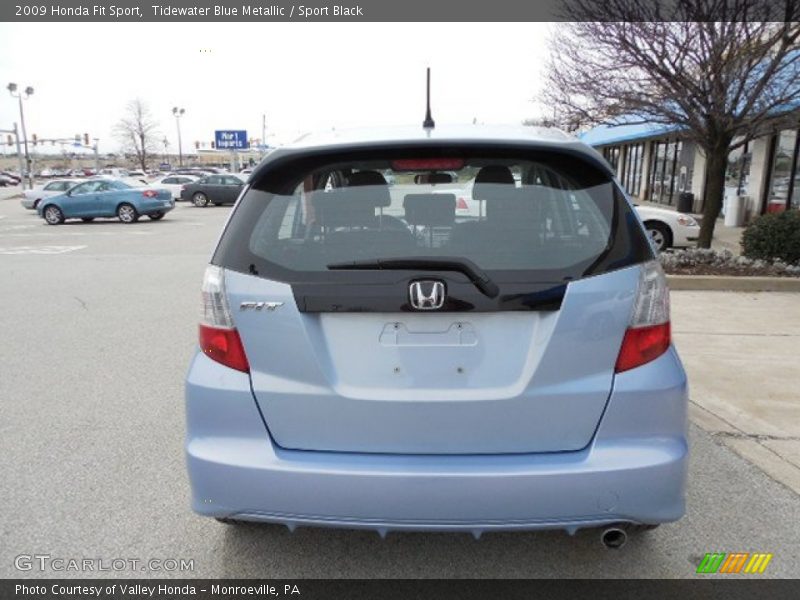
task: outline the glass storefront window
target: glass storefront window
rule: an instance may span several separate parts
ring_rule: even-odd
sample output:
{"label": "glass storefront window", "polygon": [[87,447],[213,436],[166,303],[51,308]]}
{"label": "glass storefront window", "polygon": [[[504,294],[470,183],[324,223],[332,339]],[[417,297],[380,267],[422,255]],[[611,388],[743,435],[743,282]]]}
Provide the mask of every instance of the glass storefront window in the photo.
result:
{"label": "glass storefront window", "polygon": [[681,182],[676,182],[678,156],[682,154],[683,144],[679,141],[653,141],[654,148],[651,178],[651,188],[650,200],[665,204],[673,204]]}
{"label": "glass storefront window", "polygon": [[788,198],[791,192],[791,206],[796,209],[800,203],[800,191],[798,187],[797,150],[798,130],[783,130],[776,136],[772,164],[772,170],[766,208],[766,212],[778,212],[786,208]]}

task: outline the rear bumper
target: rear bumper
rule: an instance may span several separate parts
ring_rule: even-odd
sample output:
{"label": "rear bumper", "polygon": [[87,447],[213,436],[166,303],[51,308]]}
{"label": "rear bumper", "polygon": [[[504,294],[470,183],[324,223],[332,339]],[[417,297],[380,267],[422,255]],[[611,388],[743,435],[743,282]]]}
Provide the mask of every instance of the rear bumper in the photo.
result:
{"label": "rear bumper", "polygon": [[140,202],[137,209],[139,213],[146,214],[156,212],[169,212],[175,208],[175,201],[171,196],[168,201],[160,200],[149,200]]}
{"label": "rear bumper", "polygon": [[687,226],[677,225],[673,227],[673,247],[684,247],[693,245],[699,237],[699,226],[689,227]]}
{"label": "rear bumper", "polygon": [[220,366],[199,353],[194,359],[187,381],[187,458],[193,509],[201,515],[279,522],[289,526],[306,525],[369,528],[381,531],[398,529],[471,531],[560,528],[570,530],[615,522],[658,523],[677,520],[683,515],[687,457],[686,428],[686,379],[676,354],[672,349],[654,362],[618,376],[614,391],[592,443],[582,451],[544,454],[451,456],[383,455],[286,451],[271,441],[251,394],[248,376]]}

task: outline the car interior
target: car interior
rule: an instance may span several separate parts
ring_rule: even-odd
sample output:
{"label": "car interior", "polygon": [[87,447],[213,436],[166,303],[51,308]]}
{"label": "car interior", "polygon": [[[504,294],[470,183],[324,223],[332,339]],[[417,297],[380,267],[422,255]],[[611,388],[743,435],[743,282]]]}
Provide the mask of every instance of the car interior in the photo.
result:
{"label": "car interior", "polygon": [[611,228],[611,204],[597,199],[611,194],[609,183],[594,190],[544,164],[515,164],[498,161],[474,161],[461,170],[470,176],[457,183],[451,173],[434,170],[410,172],[387,169],[385,164],[366,164],[314,173],[298,185],[291,196],[275,196],[255,228],[251,244],[254,252],[290,268],[302,270],[324,270],[328,264],[351,260],[406,256],[464,256],[489,269],[521,269],[574,264],[599,253],[608,245]]}

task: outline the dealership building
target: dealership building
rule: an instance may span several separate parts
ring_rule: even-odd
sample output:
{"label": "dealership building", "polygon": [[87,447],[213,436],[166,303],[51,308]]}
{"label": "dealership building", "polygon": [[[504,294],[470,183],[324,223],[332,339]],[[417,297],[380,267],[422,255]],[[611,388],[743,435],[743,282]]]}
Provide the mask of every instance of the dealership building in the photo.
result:
{"label": "dealership building", "polygon": [[[602,125],[580,135],[581,139],[601,152],[614,169],[620,182],[633,199],[676,207],[681,193],[688,192],[693,194],[691,212],[702,213],[706,180],[706,161],[702,149],[677,127],[644,123],[645,124]],[[800,174],[798,162],[798,153],[800,149],[800,110],[790,112],[780,125],[766,131],[760,136],[731,152],[729,156],[725,190],[725,208],[732,197],[741,197],[744,222],[760,214],[800,208]]]}

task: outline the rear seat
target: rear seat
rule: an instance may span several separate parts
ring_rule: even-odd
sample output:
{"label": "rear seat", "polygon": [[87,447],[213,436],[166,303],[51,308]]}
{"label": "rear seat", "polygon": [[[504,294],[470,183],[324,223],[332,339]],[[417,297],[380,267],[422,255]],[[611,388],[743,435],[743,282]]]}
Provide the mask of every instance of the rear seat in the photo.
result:
{"label": "rear seat", "polygon": [[403,222],[392,216],[376,214],[376,210],[390,206],[391,200],[388,186],[382,174],[376,171],[362,171],[354,173],[349,179],[347,187],[338,188],[324,192],[314,192],[311,198],[319,228],[322,234],[324,254],[332,260],[337,260],[339,256],[347,258],[372,255],[383,246],[396,250],[402,249],[409,252],[415,245],[413,236]]}

